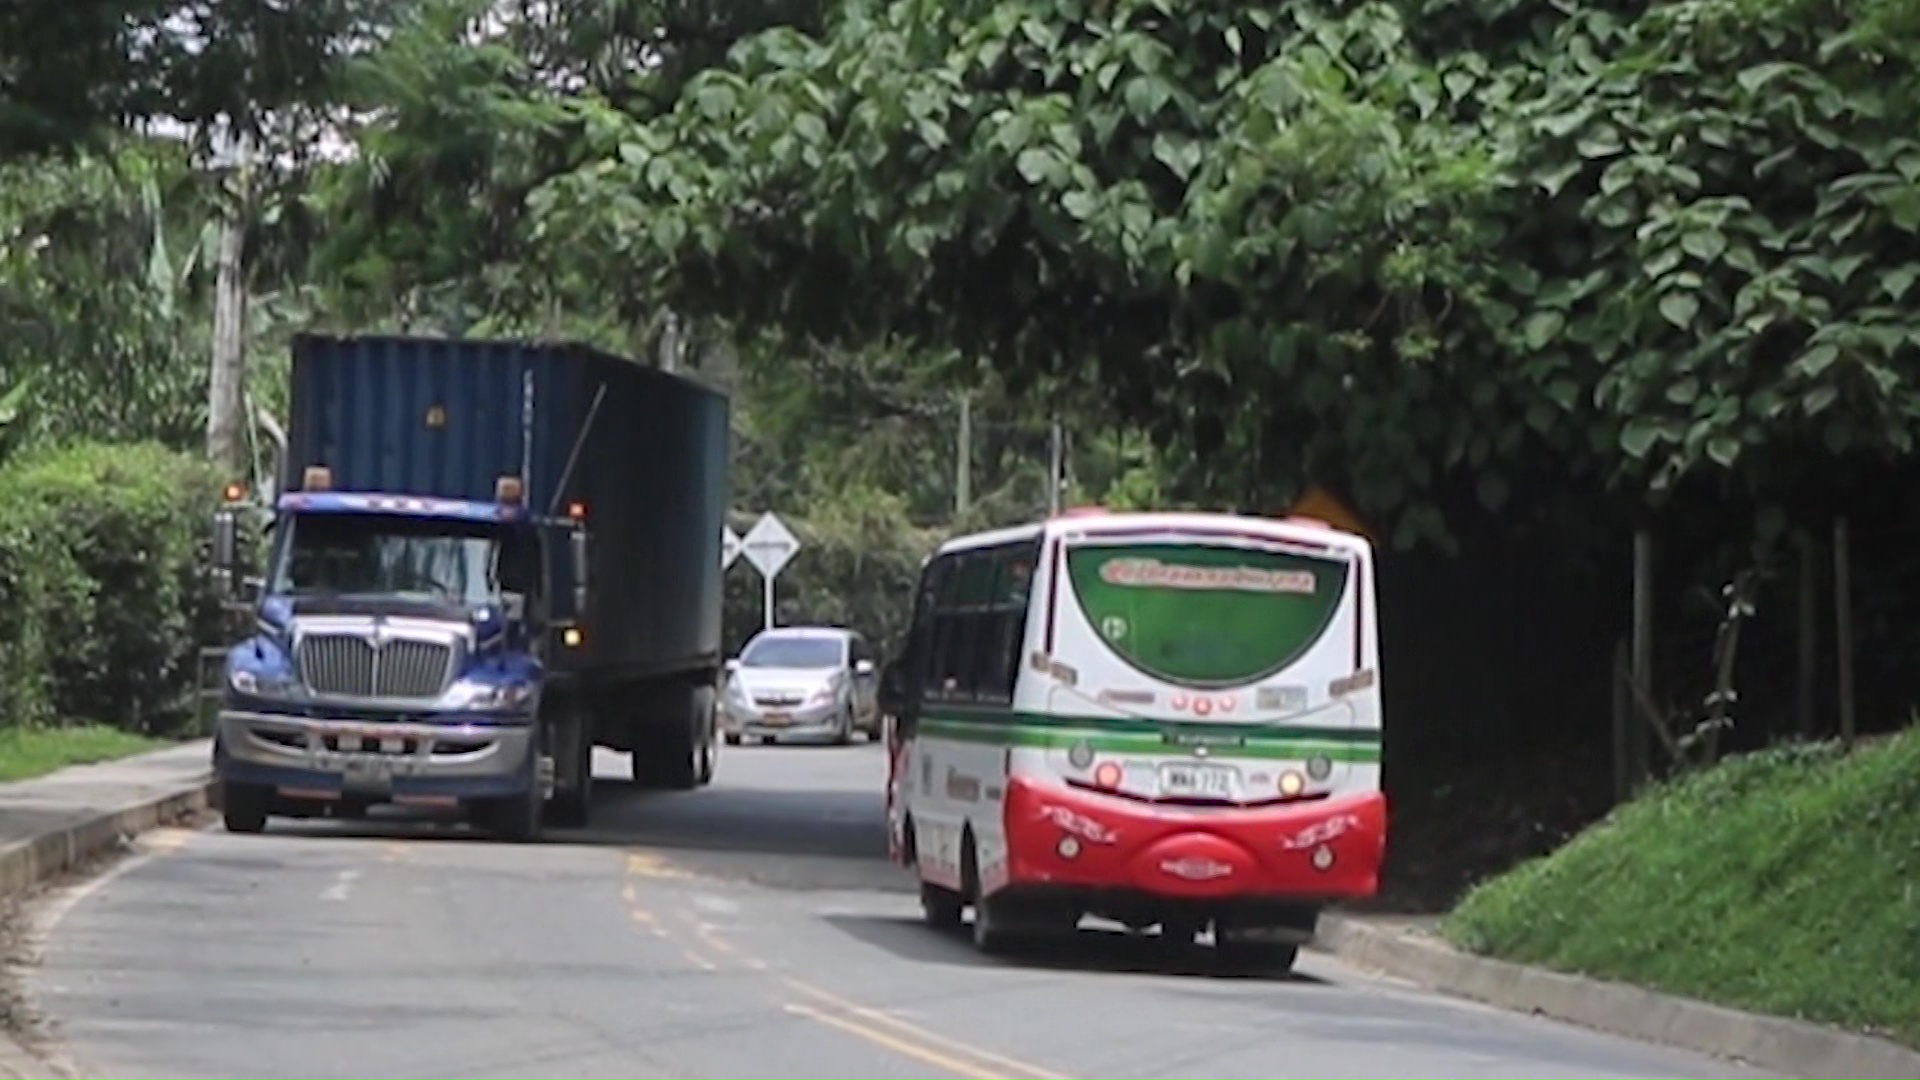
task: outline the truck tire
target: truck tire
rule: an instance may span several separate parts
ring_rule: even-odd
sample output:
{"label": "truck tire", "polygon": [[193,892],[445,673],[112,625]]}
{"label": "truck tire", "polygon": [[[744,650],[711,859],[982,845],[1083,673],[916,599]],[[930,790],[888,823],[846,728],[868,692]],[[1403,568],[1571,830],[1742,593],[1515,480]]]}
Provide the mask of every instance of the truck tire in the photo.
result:
{"label": "truck tire", "polygon": [[548,816],[556,827],[578,828],[587,826],[590,822],[594,782],[592,773],[593,737],[583,726],[589,722],[585,716],[576,716],[574,722],[582,725],[584,729],[569,734],[569,774],[577,778],[575,787],[571,789],[557,788],[548,808]]}
{"label": "truck tire", "polygon": [[711,784],[716,774],[719,754],[716,736],[718,727],[714,701],[715,693],[712,688],[696,688],[695,696],[696,737],[698,741],[699,761],[697,772],[697,786],[706,786]]}
{"label": "truck tire", "polygon": [[662,695],[661,722],[637,740],[631,756],[632,777],[636,784],[648,788],[674,790],[691,790],[699,785],[700,766],[698,759],[699,741],[695,731],[705,732],[710,724],[696,722],[700,695],[691,687],[681,687]]}
{"label": "truck tire", "polygon": [[222,817],[225,830],[234,833],[258,834],[264,831],[268,818],[268,805],[269,793],[266,789],[251,785],[223,782],[221,792]]}
{"label": "truck tire", "polygon": [[592,760],[594,744],[594,714],[581,696],[556,697],[550,715],[544,715],[548,744],[556,748],[556,787],[546,809],[547,821],[558,827],[572,828],[583,827],[590,822],[593,789]]}
{"label": "truck tire", "polygon": [[537,783],[530,785],[526,793],[501,799],[491,804],[489,814],[491,830],[498,839],[512,843],[534,843],[541,838],[543,808],[539,786]]}

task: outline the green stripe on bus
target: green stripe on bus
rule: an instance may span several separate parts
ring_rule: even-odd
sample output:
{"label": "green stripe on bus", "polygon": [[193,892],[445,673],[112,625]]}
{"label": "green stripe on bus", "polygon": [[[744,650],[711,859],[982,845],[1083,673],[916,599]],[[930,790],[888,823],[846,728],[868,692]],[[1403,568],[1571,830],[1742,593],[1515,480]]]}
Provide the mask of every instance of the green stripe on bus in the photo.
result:
{"label": "green stripe on bus", "polygon": [[[1340,762],[1368,764],[1382,760],[1378,731],[1339,732],[1340,738],[1329,738],[1324,734],[1338,729],[1268,728],[1220,732],[1221,725],[1207,725],[1209,732],[1190,731],[1185,725],[1147,725],[1147,730],[1114,726],[1108,719],[1001,712],[996,715],[943,713],[922,715],[921,732],[936,738],[990,745],[1067,749],[1082,741],[1097,752],[1150,754],[1204,744],[1221,756],[1270,760],[1299,760],[1318,755]],[[1371,742],[1362,742],[1356,735],[1371,735]]]}
{"label": "green stripe on bus", "polygon": [[1377,746],[1382,740],[1379,728],[1338,725],[1279,725],[1242,722],[1165,721],[1138,718],[1081,716],[1017,711],[998,706],[959,706],[944,704],[923,709],[923,717],[930,720],[1155,735],[1174,732],[1183,736],[1213,739],[1247,738],[1309,740]]}

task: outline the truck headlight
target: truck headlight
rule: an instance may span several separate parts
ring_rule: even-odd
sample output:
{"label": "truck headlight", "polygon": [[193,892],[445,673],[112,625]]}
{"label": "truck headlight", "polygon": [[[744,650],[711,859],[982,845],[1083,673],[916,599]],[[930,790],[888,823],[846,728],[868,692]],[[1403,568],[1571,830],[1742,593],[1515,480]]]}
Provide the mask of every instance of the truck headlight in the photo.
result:
{"label": "truck headlight", "polygon": [[469,682],[455,683],[443,700],[444,707],[460,709],[495,710],[514,709],[526,703],[533,696],[533,686],[527,683],[508,683],[500,684]]}
{"label": "truck headlight", "polygon": [[266,675],[243,669],[236,669],[229,674],[229,683],[233,690],[244,695],[266,698],[284,698],[296,695],[300,689],[298,681],[290,676],[282,675]]}

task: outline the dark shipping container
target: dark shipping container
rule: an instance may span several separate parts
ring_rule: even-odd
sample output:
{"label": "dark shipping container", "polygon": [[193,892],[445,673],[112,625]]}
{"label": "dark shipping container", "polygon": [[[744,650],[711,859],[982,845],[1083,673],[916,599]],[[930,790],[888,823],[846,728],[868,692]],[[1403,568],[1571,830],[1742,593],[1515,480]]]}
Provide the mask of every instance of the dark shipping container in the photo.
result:
{"label": "dark shipping container", "polygon": [[[538,514],[562,514],[573,500],[586,504],[593,575],[580,668],[589,677],[624,679],[714,667],[720,658],[722,607],[720,537],[729,496],[729,402],[725,395],[691,381],[580,345],[376,336],[334,337],[308,335],[294,340],[286,488],[294,489],[308,465],[329,466],[335,489],[491,501],[500,475],[522,476],[529,504]],[[571,590],[563,544],[552,544],[549,557],[556,599]]]}

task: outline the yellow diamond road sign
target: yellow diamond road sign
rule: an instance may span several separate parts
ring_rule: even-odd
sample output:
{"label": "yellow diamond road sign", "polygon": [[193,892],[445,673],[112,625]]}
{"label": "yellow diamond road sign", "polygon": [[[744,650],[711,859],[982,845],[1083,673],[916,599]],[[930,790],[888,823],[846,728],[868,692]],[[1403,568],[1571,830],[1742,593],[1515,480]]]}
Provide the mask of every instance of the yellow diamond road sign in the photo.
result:
{"label": "yellow diamond road sign", "polygon": [[1316,485],[1309,488],[1291,508],[1291,513],[1324,521],[1335,528],[1365,537],[1371,541],[1375,539],[1367,523],[1348,505],[1326,489]]}

